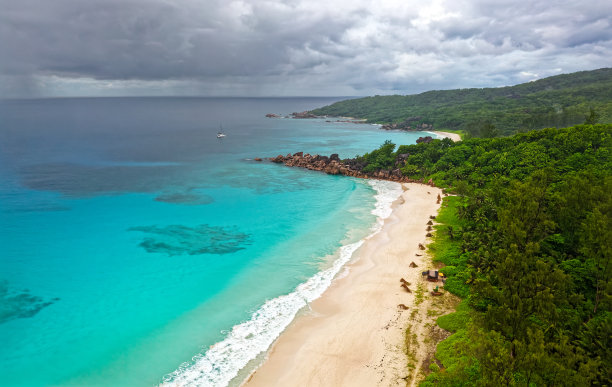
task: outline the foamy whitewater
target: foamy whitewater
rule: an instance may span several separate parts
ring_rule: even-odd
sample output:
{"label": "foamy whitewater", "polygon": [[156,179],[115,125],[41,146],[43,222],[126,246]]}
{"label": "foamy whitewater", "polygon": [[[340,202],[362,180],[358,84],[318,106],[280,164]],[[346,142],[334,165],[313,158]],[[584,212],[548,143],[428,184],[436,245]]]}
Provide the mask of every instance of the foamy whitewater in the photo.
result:
{"label": "foamy whitewater", "polygon": [[371,213],[377,217],[376,224],[372,226],[372,233],[362,240],[341,247],[337,253],[338,257],[330,267],[317,273],[289,294],[268,301],[245,322],[234,327],[224,340],[214,345],[203,354],[195,356],[190,363],[185,363],[178,369],[165,377],[162,385],[171,386],[209,386],[214,387],[225,386],[253,359],[262,352],[267,351],[272,344],[294,319],[298,312],[323,294],[346,263],[350,261],[353,254],[365,241],[380,232],[385,221],[392,213],[392,204],[403,193],[401,184],[393,182],[372,180],[367,182],[377,191],[375,208]]}

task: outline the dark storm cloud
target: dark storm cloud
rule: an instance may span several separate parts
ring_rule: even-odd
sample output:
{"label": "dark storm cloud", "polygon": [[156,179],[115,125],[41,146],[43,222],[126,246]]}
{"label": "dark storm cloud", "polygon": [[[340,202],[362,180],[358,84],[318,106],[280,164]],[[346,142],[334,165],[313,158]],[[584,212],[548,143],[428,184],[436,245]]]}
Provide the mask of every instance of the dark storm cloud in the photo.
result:
{"label": "dark storm cloud", "polygon": [[503,85],[559,73],[609,66],[612,51],[612,2],[595,2],[587,5],[566,1],[396,1],[374,2],[362,0],[227,1],[215,0],[92,0],[0,0],[0,91],[9,92],[63,94],[72,92],[113,93],[146,93],[151,91],[177,93],[228,94],[368,94],[376,92],[411,92],[434,88]]}
{"label": "dark storm cloud", "polygon": [[183,39],[176,29],[179,25],[180,9],[165,2],[127,0],[117,1],[82,1],[66,0],[54,1],[26,0],[18,2],[7,1],[1,14],[2,51],[11,54],[2,66],[7,72],[20,73],[40,72],[71,76],[91,76],[97,78],[138,78],[165,77],[171,75],[167,68],[179,65],[184,55],[182,51]]}

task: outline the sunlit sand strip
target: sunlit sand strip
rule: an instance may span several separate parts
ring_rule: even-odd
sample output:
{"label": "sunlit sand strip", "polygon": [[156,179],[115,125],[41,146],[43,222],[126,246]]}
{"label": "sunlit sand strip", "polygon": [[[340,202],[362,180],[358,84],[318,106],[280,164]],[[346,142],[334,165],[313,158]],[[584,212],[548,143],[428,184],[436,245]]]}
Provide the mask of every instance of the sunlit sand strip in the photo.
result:
{"label": "sunlit sand strip", "polygon": [[[419,248],[419,243],[426,244],[426,225],[431,215],[435,215],[439,208],[436,197],[442,193],[439,189],[424,185],[410,183],[403,186],[407,189],[394,205],[393,213],[385,222],[381,232],[366,241],[355,253],[355,260],[348,266],[349,274],[334,281],[330,288],[319,298],[311,303],[311,311],[295,320],[275,343],[266,362],[247,380],[246,386],[286,386],[293,385],[316,386],[387,386],[404,385],[414,379],[407,368],[408,360],[405,344],[405,329],[409,325],[411,309],[415,308],[416,285],[422,281],[421,271],[427,269],[427,257]],[[401,278],[410,283],[411,294],[401,287]],[[425,356],[425,353],[416,353],[417,358]],[[408,267],[413,260],[417,268]]]}

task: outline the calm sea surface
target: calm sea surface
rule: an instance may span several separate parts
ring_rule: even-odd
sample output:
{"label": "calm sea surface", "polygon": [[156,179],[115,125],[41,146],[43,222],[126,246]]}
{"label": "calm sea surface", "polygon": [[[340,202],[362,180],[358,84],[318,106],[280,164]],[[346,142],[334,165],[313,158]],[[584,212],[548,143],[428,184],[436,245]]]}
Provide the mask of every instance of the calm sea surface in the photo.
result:
{"label": "calm sea surface", "polygon": [[[260,99],[222,98],[86,98],[0,101],[0,360],[0,385],[156,385],[164,382],[206,385],[236,384],[246,371],[238,372],[251,360],[262,353],[299,311],[322,292],[383,215],[398,192],[398,184],[369,182],[251,161],[256,157],[268,157],[300,151],[349,157],[369,151],[389,139],[398,144],[414,143],[420,133],[384,132],[375,126],[310,120],[264,118],[265,113],[287,114],[326,105],[338,99],[320,98]],[[215,138],[221,124],[228,137]]]}

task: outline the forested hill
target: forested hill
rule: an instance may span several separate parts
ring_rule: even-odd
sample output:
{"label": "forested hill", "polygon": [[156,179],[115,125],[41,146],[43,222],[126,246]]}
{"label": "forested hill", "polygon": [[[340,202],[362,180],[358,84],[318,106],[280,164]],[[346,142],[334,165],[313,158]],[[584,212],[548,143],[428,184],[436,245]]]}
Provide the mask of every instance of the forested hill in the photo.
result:
{"label": "forested hill", "polygon": [[[596,70],[564,74],[514,86],[495,88],[479,88],[436,91],[431,91],[415,95],[376,96],[342,101],[311,111],[315,115],[346,116],[366,119],[370,122],[383,123],[396,123],[400,129],[416,129],[425,124],[432,125],[437,130],[463,130],[475,136],[491,136],[498,134],[506,135],[531,129],[539,129],[547,127],[564,127],[584,123],[587,115],[591,114],[591,122],[612,123],[612,67]],[[489,130],[483,135],[483,127]]]}

